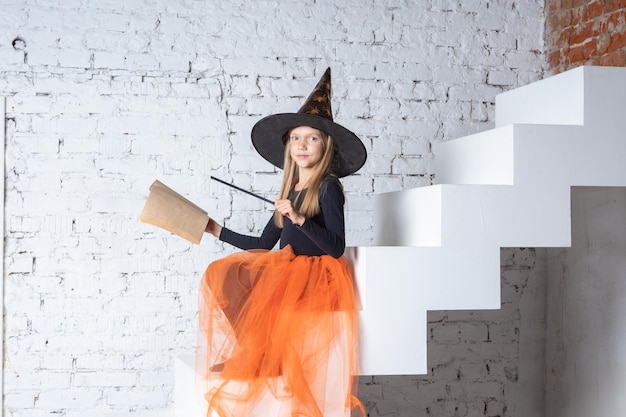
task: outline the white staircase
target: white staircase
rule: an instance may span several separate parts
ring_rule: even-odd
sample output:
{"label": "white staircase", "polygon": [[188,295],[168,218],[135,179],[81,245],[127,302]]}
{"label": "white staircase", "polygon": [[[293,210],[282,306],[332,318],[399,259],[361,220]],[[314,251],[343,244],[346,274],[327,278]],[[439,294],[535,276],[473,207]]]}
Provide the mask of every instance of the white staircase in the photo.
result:
{"label": "white staircase", "polygon": [[[364,337],[362,342],[363,374],[426,374],[426,310],[481,309],[496,309],[500,307],[500,247],[558,247],[571,246],[570,190],[571,186],[626,186],[626,68],[581,67],[500,95],[496,99],[496,129],[435,145],[435,171],[439,185],[379,195],[376,204],[374,226],[376,246],[357,249],[365,261],[365,306],[362,313]],[[396,329],[385,325],[392,321],[400,322]],[[406,332],[407,325],[414,326],[414,332]]]}
{"label": "white staircase", "polygon": [[[575,186],[626,186],[626,68],[596,67],[581,67],[497,96],[496,104],[496,128],[490,131],[435,145],[437,185],[378,195],[375,202],[374,247],[351,248],[350,255],[354,260],[361,302],[361,375],[422,374],[427,373],[426,342],[427,310],[482,309],[500,309],[500,247],[570,247],[570,187]],[[178,417],[199,417],[194,390],[193,365],[188,359],[177,361],[176,408]]]}

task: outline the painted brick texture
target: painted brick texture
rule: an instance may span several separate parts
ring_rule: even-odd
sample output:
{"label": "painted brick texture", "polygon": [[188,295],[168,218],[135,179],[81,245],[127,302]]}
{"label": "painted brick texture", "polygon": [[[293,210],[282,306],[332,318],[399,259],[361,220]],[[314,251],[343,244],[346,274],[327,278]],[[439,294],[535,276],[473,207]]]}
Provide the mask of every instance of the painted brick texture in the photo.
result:
{"label": "painted brick texture", "polygon": [[[272,212],[265,204],[209,181],[212,174],[272,199],[278,191],[280,174],[254,152],[249,139],[252,124],[266,114],[297,110],[326,66],[332,66],[335,119],[356,132],[363,140],[370,156],[363,170],[343,182],[347,193],[347,236],[349,245],[369,245],[372,240],[372,196],[376,193],[428,185],[433,179],[431,143],[493,128],[494,95],[543,77],[543,2],[487,1],[286,1],[282,2],[121,0],[48,2],[0,0],[0,94],[6,98],[4,414],[11,417],[93,417],[116,411],[160,411],[173,408],[173,357],[191,353],[196,342],[197,284],[207,263],[234,250],[208,238],[197,247],[136,221],[152,181],[158,178],[206,209],[214,218],[241,232],[259,232]],[[523,416],[516,394],[527,362],[520,354],[520,305],[523,295],[515,284],[505,280],[502,298],[511,304],[499,312],[432,312],[430,318],[430,374],[425,376],[362,377],[362,396],[371,416],[440,415],[487,416]],[[533,282],[538,272],[526,266],[535,252],[506,251],[502,262],[524,282]]]}
{"label": "painted brick texture", "polygon": [[555,74],[582,65],[626,66],[626,0],[595,0],[591,1],[569,0],[546,0],[546,46],[548,69]]}

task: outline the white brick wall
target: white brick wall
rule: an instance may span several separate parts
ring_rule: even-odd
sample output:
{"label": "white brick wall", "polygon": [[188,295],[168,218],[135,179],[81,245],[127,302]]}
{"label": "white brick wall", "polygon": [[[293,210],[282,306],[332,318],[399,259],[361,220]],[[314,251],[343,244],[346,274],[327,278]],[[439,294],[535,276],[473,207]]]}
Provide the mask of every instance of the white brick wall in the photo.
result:
{"label": "white brick wall", "polygon": [[[335,119],[358,133],[368,149],[369,160],[359,174],[346,179],[348,244],[365,246],[371,242],[371,194],[429,184],[433,176],[430,143],[492,128],[495,94],[540,78],[543,70],[543,1],[526,2],[523,11],[512,0],[347,2],[338,0],[273,2],[121,0],[44,2],[22,0],[0,2],[0,92],[7,100],[5,282],[5,415],[15,417],[92,417],[111,411],[165,409],[172,406],[173,357],[194,350],[198,280],[207,263],[233,250],[209,238],[197,247],[136,222],[150,184],[156,177],[187,195],[219,220],[240,231],[259,231],[271,213],[266,205],[210,181],[209,174],[224,178],[270,198],[276,195],[280,175],[251,149],[248,132],[256,120],[269,113],[297,110],[327,65],[332,67]],[[519,367],[519,340],[506,321],[493,318],[505,312],[491,312],[487,315],[468,313],[432,313],[433,373],[425,377],[363,378],[362,395],[373,416],[432,415],[503,415],[516,407],[508,392],[516,386],[501,369]],[[521,296],[505,285],[514,311]],[[481,348],[468,363],[465,346]],[[532,278],[532,269],[519,268],[524,279]],[[466,379],[447,387],[460,371]]]}

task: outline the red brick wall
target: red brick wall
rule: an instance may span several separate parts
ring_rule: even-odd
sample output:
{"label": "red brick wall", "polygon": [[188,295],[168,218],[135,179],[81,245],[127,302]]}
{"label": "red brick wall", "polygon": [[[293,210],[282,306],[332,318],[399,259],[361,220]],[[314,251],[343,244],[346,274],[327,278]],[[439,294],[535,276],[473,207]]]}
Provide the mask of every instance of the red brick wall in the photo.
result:
{"label": "red brick wall", "polygon": [[546,44],[549,72],[557,73],[583,65],[620,66],[626,66],[626,0],[546,0],[545,4],[546,16]]}

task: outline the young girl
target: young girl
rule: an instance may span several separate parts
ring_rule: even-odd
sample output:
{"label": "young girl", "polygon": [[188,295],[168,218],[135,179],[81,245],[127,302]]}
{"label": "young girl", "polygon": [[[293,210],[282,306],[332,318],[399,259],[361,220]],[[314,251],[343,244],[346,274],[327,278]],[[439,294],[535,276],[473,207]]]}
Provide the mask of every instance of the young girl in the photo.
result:
{"label": "young girl", "polygon": [[[352,132],[333,122],[330,104],[330,69],[328,69],[299,112],[273,115],[260,120],[252,130],[252,143],[263,157],[284,171],[280,197],[275,203],[275,213],[258,237],[241,235],[217,224],[212,218],[205,229],[219,239],[244,250],[210,264],[201,282],[200,295],[200,343],[197,359],[197,374],[202,378],[202,390],[211,410],[223,417],[266,416],[349,416],[351,408],[363,408],[356,396],[358,321],[352,278],[345,260],[344,196],[339,178],[356,172],[365,162],[366,154],[364,146]],[[271,250],[279,240],[281,250]]]}

